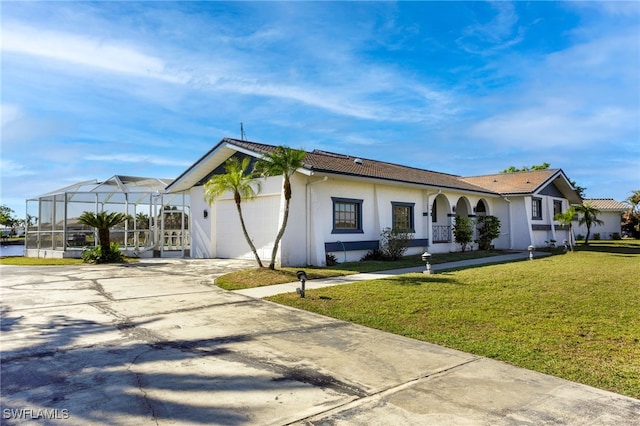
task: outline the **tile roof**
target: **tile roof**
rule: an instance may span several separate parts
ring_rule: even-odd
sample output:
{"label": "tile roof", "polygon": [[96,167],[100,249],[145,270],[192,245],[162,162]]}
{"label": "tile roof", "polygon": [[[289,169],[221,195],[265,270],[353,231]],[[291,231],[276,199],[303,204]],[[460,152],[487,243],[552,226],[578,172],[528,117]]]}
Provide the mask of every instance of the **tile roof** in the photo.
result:
{"label": "tile roof", "polygon": [[[318,150],[307,152],[304,162],[304,168],[317,173],[327,173],[370,178],[442,188],[456,189],[496,195],[515,195],[532,194],[554,179],[558,179],[558,173],[564,176],[560,169],[555,169],[510,173],[504,173],[480,176],[467,177],[437,172],[357,157]],[[258,153],[266,153],[275,150],[276,146],[228,138],[224,138],[221,142]],[[576,192],[575,197],[571,197],[576,202],[580,199]],[[565,188],[570,189],[568,181]]]}
{"label": "tile roof", "polygon": [[589,204],[599,210],[604,211],[626,211],[630,209],[630,206],[620,202],[616,201],[611,198],[596,198],[592,199],[584,199],[584,204]]}
{"label": "tile roof", "polygon": [[[472,191],[486,193],[495,193],[493,191],[462,180],[460,176],[421,169],[341,154],[318,150],[307,152],[304,162],[304,168],[313,172],[337,174],[378,179],[437,187]],[[263,152],[270,152],[274,150],[275,146],[260,144],[232,139],[226,139],[227,142],[242,148]]]}
{"label": "tile roof", "polygon": [[554,175],[560,170],[558,169],[546,169],[542,170],[508,173],[502,173],[482,176],[464,177],[463,179],[468,182],[505,195],[525,194],[529,194],[534,192],[548,181]]}

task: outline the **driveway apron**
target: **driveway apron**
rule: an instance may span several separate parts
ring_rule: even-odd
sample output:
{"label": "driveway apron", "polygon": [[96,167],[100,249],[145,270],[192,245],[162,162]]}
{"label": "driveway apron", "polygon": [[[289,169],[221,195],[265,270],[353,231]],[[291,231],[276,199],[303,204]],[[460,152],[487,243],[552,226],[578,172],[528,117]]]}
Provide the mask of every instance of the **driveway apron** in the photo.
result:
{"label": "driveway apron", "polygon": [[440,425],[593,424],[628,425],[638,420],[640,401],[487,359],[283,306],[214,287],[214,278],[229,271],[254,267],[251,262],[232,260],[177,260],[158,259],[123,265],[81,265],[69,267],[23,267],[1,266],[1,424],[128,425],[239,425],[243,424],[270,425],[304,424],[393,425],[435,424]]}

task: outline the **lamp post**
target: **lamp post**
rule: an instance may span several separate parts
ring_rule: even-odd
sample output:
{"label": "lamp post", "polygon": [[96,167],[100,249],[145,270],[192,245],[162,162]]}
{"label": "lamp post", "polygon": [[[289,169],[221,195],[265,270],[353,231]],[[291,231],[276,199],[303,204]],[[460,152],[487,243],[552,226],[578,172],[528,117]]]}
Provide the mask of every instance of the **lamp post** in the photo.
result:
{"label": "lamp post", "polygon": [[529,255],[529,260],[533,260],[533,252],[535,247],[533,245],[529,245],[528,247]]}
{"label": "lamp post", "polygon": [[430,262],[431,254],[427,252],[424,252],[421,256],[422,261],[425,262],[426,262],[426,267],[425,271],[422,272],[425,274],[432,274]]}
{"label": "lamp post", "polygon": [[301,295],[300,296],[301,298],[305,298],[305,285],[307,278],[306,273],[301,270],[296,272],[296,274],[301,283],[301,287],[296,289],[296,292]]}

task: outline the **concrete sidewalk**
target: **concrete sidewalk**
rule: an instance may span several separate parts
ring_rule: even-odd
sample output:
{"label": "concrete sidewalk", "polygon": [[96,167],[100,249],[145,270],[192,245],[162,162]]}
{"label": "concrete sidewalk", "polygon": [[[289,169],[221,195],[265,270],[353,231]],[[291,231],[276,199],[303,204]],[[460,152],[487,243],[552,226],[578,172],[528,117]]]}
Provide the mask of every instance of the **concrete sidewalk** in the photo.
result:
{"label": "concrete sidewalk", "polygon": [[[362,281],[386,278],[397,275],[409,273],[420,273],[425,270],[425,266],[405,268],[365,273],[361,273],[321,279],[307,280],[305,288],[308,290]],[[432,265],[432,271],[435,272],[481,265],[519,261],[528,259],[529,252],[515,252],[509,254],[444,263]],[[296,292],[296,289],[300,287],[300,281],[287,283],[239,290],[234,290],[235,293],[260,299],[283,293]],[[534,252],[534,259],[549,255],[549,253],[543,252]]]}
{"label": "concrete sidewalk", "polygon": [[178,260],[160,259],[125,265],[81,265],[70,267],[0,267],[1,317],[1,425],[39,424],[54,425],[324,425],[492,425],[593,425],[626,426],[637,423],[640,413],[640,400],[522,369],[500,362],[222,290],[212,284],[215,277],[224,273],[253,267],[253,263],[224,260]]}

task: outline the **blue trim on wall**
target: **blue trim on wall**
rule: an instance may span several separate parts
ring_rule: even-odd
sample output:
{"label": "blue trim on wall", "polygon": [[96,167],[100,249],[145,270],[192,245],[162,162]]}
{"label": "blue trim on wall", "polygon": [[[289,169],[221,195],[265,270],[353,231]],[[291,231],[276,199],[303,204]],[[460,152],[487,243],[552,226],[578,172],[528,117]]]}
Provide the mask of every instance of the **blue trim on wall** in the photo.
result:
{"label": "blue trim on wall", "polygon": [[[325,251],[328,252],[353,251],[360,250],[370,250],[379,249],[379,240],[369,240],[367,241],[354,241],[342,242],[338,241],[334,242],[325,242]],[[421,239],[414,239],[409,242],[408,247],[425,247],[429,245],[429,239],[423,238]]]}
{"label": "blue trim on wall", "polygon": [[408,247],[425,247],[429,245],[429,239],[423,238],[425,239],[414,239],[409,242]]}
{"label": "blue trim on wall", "polygon": [[369,241],[357,241],[339,242],[341,241],[333,242],[325,242],[325,251],[328,252],[344,251],[367,250],[379,249],[379,240],[371,240]]}

